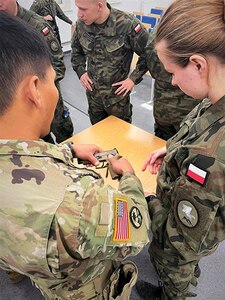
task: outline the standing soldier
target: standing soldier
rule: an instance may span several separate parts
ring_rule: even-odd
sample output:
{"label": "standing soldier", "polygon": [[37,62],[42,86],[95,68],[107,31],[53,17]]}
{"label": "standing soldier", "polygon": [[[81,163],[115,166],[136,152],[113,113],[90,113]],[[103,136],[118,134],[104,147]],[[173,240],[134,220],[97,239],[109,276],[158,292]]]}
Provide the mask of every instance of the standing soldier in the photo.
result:
{"label": "standing soldier", "polygon": [[39,15],[44,17],[45,20],[49,22],[49,23],[53,29],[56,36],[61,46],[61,41],[59,31],[59,29],[56,22],[56,16],[64,21],[68,23],[73,27],[75,26],[75,23],[74,23],[66,16],[61,8],[56,2],[55,0],[35,0],[29,9],[35,12]]}
{"label": "standing soldier", "polygon": [[[27,10],[19,5],[16,0],[1,0],[0,11],[5,11],[10,14],[18,17],[31,25],[37,29],[44,37],[49,47],[51,53],[52,63],[54,69],[56,74],[55,84],[58,90],[59,94],[59,98],[55,112],[54,118],[51,126],[51,130],[55,136],[58,143],[59,143],[72,136],[73,132],[73,125],[69,113],[68,108],[64,106],[63,100],[60,89],[60,80],[64,79],[65,70],[65,66],[63,60],[64,55],[57,39],[53,33],[51,27],[39,16],[35,13],[31,11]],[[53,142],[52,138],[48,135],[45,140],[51,142]]]}
{"label": "standing soldier", "polygon": [[74,0],[78,10],[78,16],[79,18],[72,41],[72,65],[86,91],[89,107],[89,116],[92,124],[94,124],[110,115],[114,115],[128,122],[132,121],[132,105],[130,101],[129,93],[135,85],[139,83],[145,71],[145,60],[140,58],[135,69],[129,77],[130,66],[134,52],[140,55],[144,52],[144,48],[147,42],[148,34],[146,30],[140,22],[132,15],[113,8],[104,0]]}
{"label": "standing soldier", "polygon": [[155,131],[155,135],[165,140],[167,140],[173,136],[180,128],[180,123],[196,105],[196,100],[182,92],[180,88],[171,84],[172,76],[166,71],[156,55],[154,48],[154,42],[156,30],[154,29],[150,34],[148,40],[145,50],[147,65],[147,67],[151,75],[155,80],[154,88],[153,111],[155,122],[154,127]]}

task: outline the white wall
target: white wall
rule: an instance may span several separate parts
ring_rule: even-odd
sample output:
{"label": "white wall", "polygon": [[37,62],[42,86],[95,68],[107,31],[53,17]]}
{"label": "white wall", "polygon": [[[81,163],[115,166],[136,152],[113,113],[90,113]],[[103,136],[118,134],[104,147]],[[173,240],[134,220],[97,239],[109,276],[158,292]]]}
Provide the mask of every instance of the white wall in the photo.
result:
{"label": "white wall", "polygon": [[[148,14],[149,13],[151,8],[153,8],[157,6],[162,7],[166,7],[173,1],[171,0],[111,0],[112,4],[111,3],[112,7],[122,10],[130,12],[137,11],[141,11],[146,14]],[[71,26],[63,21],[57,18],[57,22],[60,30],[61,40],[62,40],[63,50],[66,51],[70,50],[71,28]],[[68,2],[67,7],[66,11],[65,9],[65,13],[71,20],[75,21],[77,18],[77,14],[74,2],[74,0],[64,0]],[[33,1],[34,0],[18,0],[19,3],[24,7],[28,9],[31,5]]]}

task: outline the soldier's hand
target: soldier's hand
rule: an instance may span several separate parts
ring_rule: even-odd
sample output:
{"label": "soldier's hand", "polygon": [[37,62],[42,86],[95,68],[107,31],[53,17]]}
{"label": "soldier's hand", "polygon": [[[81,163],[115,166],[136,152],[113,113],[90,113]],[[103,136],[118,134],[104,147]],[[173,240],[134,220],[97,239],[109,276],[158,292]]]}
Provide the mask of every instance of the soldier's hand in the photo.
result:
{"label": "soldier's hand", "polygon": [[147,165],[151,174],[157,174],[162,164],[164,157],[166,154],[166,146],[152,152],[148,158],[147,158],[142,167],[142,171],[145,171],[147,167]]}
{"label": "soldier's hand", "polygon": [[75,144],[73,145],[76,156],[77,157],[83,160],[87,160],[90,161],[91,164],[95,166],[99,165],[99,161],[95,158],[94,154],[104,151],[102,149],[97,146],[93,144]]}
{"label": "soldier's hand", "polygon": [[85,73],[80,77],[80,81],[82,85],[86,90],[91,91],[92,91],[92,86],[93,82],[89,76],[87,72]]}
{"label": "soldier's hand", "polygon": [[52,21],[53,19],[54,18],[50,15],[46,15],[48,16],[44,16],[44,19],[47,21]]}
{"label": "soldier's hand", "polygon": [[118,86],[119,86],[115,92],[114,93],[114,94],[119,95],[123,93],[123,97],[125,97],[128,93],[129,92],[132,90],[135,84],[134,83],[130,78],[128,78],[122,81],[118,82],[112,84],[113,87]]}
{"label": "soldier's hand", "polygon": [[109,155],[107,159],[108,163],[112,164],[111,165],[112,170],[117,174],[119,175],[123,175],[124,173],[129,172],[133,174],[135,174],[133,167],[131,165],[128,160],[123,157],[119,158],[119,159],[113,156],[114,155]]}

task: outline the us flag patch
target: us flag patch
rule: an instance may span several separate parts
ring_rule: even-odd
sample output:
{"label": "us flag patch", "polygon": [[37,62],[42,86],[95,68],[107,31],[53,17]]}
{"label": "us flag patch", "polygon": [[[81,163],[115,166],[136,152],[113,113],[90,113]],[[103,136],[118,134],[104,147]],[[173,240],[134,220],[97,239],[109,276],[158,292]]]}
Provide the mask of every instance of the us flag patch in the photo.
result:
{"label": "us flag patch", "polygon": [[49,27],[45,27],[42,31],[45,36],[51,31],[47,28]]}
{"label": "us flag patch", "polygon": [[115,217],[114,232],[113,241],[119,241],[123,242],[124,241],[128,241],[130,238],[130,227],[128,213],[128,204],[126,200],[118,198],[116,198],[115,201]]}
{"label": "us flag patch", "polygon": [[190,164],[187,171],[187,176],[191,178],[197,182],[203,185],[205,181],[207,174],[207,172],[199,168],[192,164]]}
{"label": "us flag patch", "polygon": [[137,34],[142,28],[140,24],[139,24],[134,28],[136,29],[134,29]]}

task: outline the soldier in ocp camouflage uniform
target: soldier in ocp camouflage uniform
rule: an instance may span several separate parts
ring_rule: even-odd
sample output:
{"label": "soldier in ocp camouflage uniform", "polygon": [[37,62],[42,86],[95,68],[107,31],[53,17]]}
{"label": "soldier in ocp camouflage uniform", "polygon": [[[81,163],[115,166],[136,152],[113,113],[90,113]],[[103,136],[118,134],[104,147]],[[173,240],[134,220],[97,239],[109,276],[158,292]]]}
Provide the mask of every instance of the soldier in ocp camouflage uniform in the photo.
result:
{"label": "soldier in ocp camouflage uniform", "polygon": [[149,35],[148,41],[145,49],[146,57],[147,67],[151,75],[155,80],[154,88],[153,111],[155,122],[154,127],[155,135],[165,140],[167,140],[173,136],[180,128],[180,123],[187,115],[196,105],[196,100],[182,92],[179,87],[171,85],[172,77],[168,72],[166,72],[163,66],[160,62],[155,52],[154,47],[154,41],[156,32],[155,28]]}
{"label": "soldier in ocp camouflage uniform", "polygon": [[[224,1],[218,0],[189,0],[191,1],[177,0],[171,5],[162,18],[157,30],[156,39],[156,49],[159,57],[167,71],[173,74],[172,82],[197,99],[209,96],[198,104],[182,123],[180,131],[167,142],[167,149],[161,149],[149,157],[147,161],[150,170],[156,168],[162,163],[157,180],[157,189],[156,196],[152,195],[148,198],[149,211],[152,221],[153,240],[149,250],[152,261],[162,281],[163,289],[142,281],[138,282],[137,289],[143,299],[159,299],[182,300],[194,295],[188,291],[190,283],[195,284],[194,271],[196,265],[202,257],[210,254],[215,251],[219,243],[225,239],[225,131],[225,51],[225,30]],[[188,15],[190,19],[184,19]],[[215,38],[215,27],[217,34]]]}
{"label": "soldier in ocp camouflage uniform", "polygon": [[[54,134],[57,142],[61,142],[67,139],[73,135],[73,125],[69,113],[68,108],[64,105],[62,96],[60,88],[60,80],[64,79],[65,70],[65,66],[63,60],[64,55],[57,39],[53,33],[51,27],[39,16],[33,12],[29,11],[22,7],[14,0],[5,0],[0,2],[3,4],[0,6],[0,10],[5,11],[12,15],[16,15],[18,17],[36,28],[44,37],[48,44],[49,48],[51,52],[52,63],[53,67],[56,72],[56,78],[55,83],[57,87],[59,94],[59,98],[55,112],[55,116],[51,125],[51,130]],[[51,137],[47,136],[46,140],[50,142],[54,142]]]}
{"label": "soldier in ocp camouflage uniform", "polygon": [[72,41],[72,55],[71,57],[72,65],[86,91],[89,107],[89,115],[92,125],[110,115],[114,115],[128,122],[131,122],[132,116],[132,107],[129,94],[134,85],[139,83],[145,71],[145,61],[142,59],[139,60],[135,69],[128,78],[131,63],[134,52],[140,55],[143,53],[148,37],[148,33],[141,23],[132,15],[113,8],[104,0],[76,0],[75,3],[78,8],[78,19],[75,32]]}
{"label": "soldier in ocp camouflage uniform", "polygon": [[45,20],[49,22],[49,23],[53,29],[57,37],[60,44],[61,46],[61,42],[59,30],[55,17],[57,16],[57,17],[71,25],[73,25],[73,23],[64,13],[60,6],[57,4],[55,0],[35,0],[29,9],[35,12],[39,15],[43,16]]}
{"label": "soldier in ocp camouflage uniform", "polygon": [[13,270],[29,276],[47,300],[60,300],[71,299],[82,300],[95,299],[104,300],[113,299],[122,300],[129,299],[131,288],[135,283],[137,276],[136,266],[131,262],[123,262],[118,267],[116,261],[121,261],[128,255],[136,255],[148,241],[149,217],[146,203],[141,183],[135,175],[133,169],[126,159],[108,158],[115,173],[122,175],[118,190],[106,185],[100,175],[90,169],[74,167],[73,156],[89,161],[94,165],[98,163],[93,154],[102,150],[94,145],[74,145],[70,144],[58,145],[48,144],[41,139],[49,130],[58,96],[57,90],[54,84],[55,73],[51,65],[50,57],[47,45],[37,31],[17,18],[0,12],[0,59],[1,63],[0,74],[0,248],[0,267],[8,271]]}

